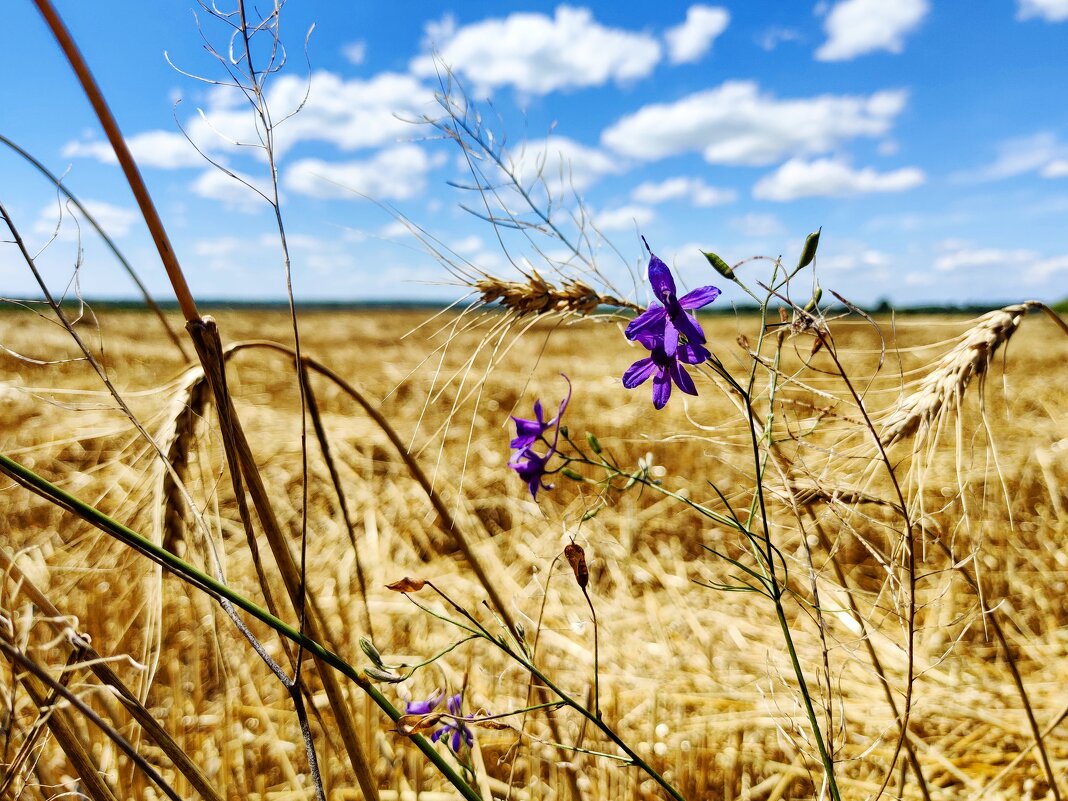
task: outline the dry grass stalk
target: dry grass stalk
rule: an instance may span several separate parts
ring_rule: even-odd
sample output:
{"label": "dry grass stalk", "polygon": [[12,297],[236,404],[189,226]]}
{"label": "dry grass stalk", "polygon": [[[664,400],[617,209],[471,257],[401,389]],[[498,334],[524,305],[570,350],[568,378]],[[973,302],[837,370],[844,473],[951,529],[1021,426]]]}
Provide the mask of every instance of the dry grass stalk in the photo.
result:
{"label": "dry grass stalk", "polygon": [[488,275],[471,284],[480,293],[482,302],[489,304],[496,302],[520,316],[531,314],[544,314],[552,312],[568,312],[583,315],[589,315],[595,312],[600,305],[641,310],[635,304],[599,293],[580,280],[566,279],[559,287],[540,277],[536,270],[531,270],[526,282],[512,282]]}
{"label": "dry grass stalk", "polygon": [[185,527],[185,501],[178,489],[178,481],[184,480],[188,472],[189,460],[195,440],[197,423],[203,418],[211,394],[201,365],[197,365],[187,370],[181,377],[166,415],[164,427],[159,436],[160,446],[174,472],[160,468],[160,494],[163,513],[161,542],[164,548],[173,551],[175,545],[182,537]]}
{"label": "dry grass stalk", "polygon": [[943,415],[959,407],[965,391],[973,379],[984,376],[999,347],[1010,339],[1027,313],[1044,305],[1035,300],[1003,307],[982,316],[957,345],[941,359],[934,369],[921,381],[917,390],[900,401],[884,423],[880,438],[884,446],[889,446],[913,434],[922,427],[927,431],[935,426]]}

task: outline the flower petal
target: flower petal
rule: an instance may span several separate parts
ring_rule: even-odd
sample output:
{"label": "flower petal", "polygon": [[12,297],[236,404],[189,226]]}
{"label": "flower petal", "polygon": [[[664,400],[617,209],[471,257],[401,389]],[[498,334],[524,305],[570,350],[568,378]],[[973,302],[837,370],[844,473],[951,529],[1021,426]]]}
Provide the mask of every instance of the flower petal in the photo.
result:
{"label": "flower petal", "polygon": [[697,321],[687,313],[682,312],[669,321],[686,337],[688,341],[702,344],[706,341],[703,330]]}
{"label": "flower petal", "polygon": [[674,362],[669,365],[668,370],[672,379],[679,389],[685,393],[696,396],[698,393],[692,378],[685,369],[678,362]]}
{"label": "flower petal", "polygon": [[666,369],[662,369],[653,379],[653,402],[654,406],[657,410],[664,408],[670,398],[671,390],[671,380]]}
{"label": "flower petal", "polygon": [[679,346],[677,354],[677,359],[682,362],[693,365],[700,364],[711,358],[711,353],[702,345],[690,343],[684,343]]}
{"label": "flower petal", "polygon": [[712,302],[721,294],[721,290],[713,286],[705,286],[693,290],[680,298],[679,302],[683,309],[691,310],[701,308]]}
{"label": "flower petal", "polygon": [[666,310],[662,307],[657,305],[653,305],[632,320],[625,329],[625,335],[628,339],[633,340],[637,338],[642,332],[651,330],[658,333],[666,317]]}
{"label": "flower petal", "polygon": [[[663,341],[662,346],[665,354],[669,357],[673,358],[678,348],[680,331],[674,324],[674,320],[669,319],[665,324]],[[679,317],[686,317],[684,313]]]}
{"label": "flower petal", "polygon": [[666,264],[656,256],[650,253],[650,260],[648,268],[648,276],[656,298],[661,301],[667,298],[674,298],[676,294],[676,286],[672,275]]}
{"label": "flower petal", "polygon": [[623,385],[629,389],[633,389],[646,381],[653,373],[657,369],[657,365],[651,357],[647,357],[639,360],[632,364],[623,375]]}

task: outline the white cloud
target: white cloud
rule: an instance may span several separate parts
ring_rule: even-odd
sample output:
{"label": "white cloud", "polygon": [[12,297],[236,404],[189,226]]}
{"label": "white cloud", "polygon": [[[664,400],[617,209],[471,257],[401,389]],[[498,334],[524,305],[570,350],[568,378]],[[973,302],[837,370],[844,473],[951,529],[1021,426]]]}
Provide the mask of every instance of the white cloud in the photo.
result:
{"label": "white cloud", "polygon": [[750,213],[731,218],[728,222],[731,228],[738,231],[745,236],[754,237],[768,237],[783,233],[785,229],[783,224],[778,217],[772,214]]}
{"label": "white cloud", "polygon": [[352,65],[362,65],[366,58],[367,44],[365,41],[358,41],[346,44],[342,48],[342,54]]}
{"label": "white cloud", "polygon": [[[202,167],[207,163],[183,134],[158,130],[137,134],[126,138],[126,142],[137,164],[141,167],[152,167],[170,169],[184,167]],[[114,164],[118,162],[111,145],[105,141],[72,141],[63,146],[62,153],[63,157],[88,157],[104,163]]]}
{"label": "white cloud", "polygon": [[234,171],[235,178],[219,169],[213,167],[206,170],[190,185],[190,189],[198,196],[222,202],[228,208],[244,212],[254,212],[266,209],[268,205],[266,200],[257,193],[251,186],[268,197],[272,196],[272,190],[269,180]]}
{"label": "white cloud", "polygon": [[866,246],[861,243],[855,243],[847,242],[831,248],[829,253],[824,256],[819,263],[820,268],[824,270],[851,270],[859,268],[883,268],[892,264],[892,257],[886,253]]}
{"label": "white cloud", "polygon": [[843,0],[833,7],[825,20],[824,27],[829,39],[816,51],[816,59],[824,61],[834,61],[847,60],[879,49],[899,54],[903,50],[905,36],[914,31],[929,11],[928,0]]}
{"label": "white cloud", "polygon": [[941,272],[949,272],[958,270],[991,266],[1020,267],[1034,262],[1039,257],[1036,252],[1024,249],[1008,250],[989,248],[977,248],[967,247],[961,244],[957,247],[937,258],[934,263],[934,268]]}
{"label": "white cloud", "polygon": [[761,34],[757,41],[760,47],[769,52],[773,50],[780,44],[785,42],[798,41],[801,39],[801,34],[797,30],[781,27],[771,27]]}
{"label": "white cloud", "polygon": [[710,50],[715,39],[727,28],[730,18],[729,12],[725,8],[700,5],[693,5],[687,11],[685,22],[666,31],[664,36],[668,46],[669,60],[675,64],[696,62]]}
{"label": "white cloud", "polygon": [[1051,22],[1059,22],[1068,19],[1068,0],[1018,0],[1017,18],[1022,20],[1035,17],[1039,17]]}
{"label": "white cloud", "polygon": [[753,196],[758,199],[788,201],[803,197],[824,196],[841,196],[875,192],[896,192],[913,188],[923,183],[925,179],[924,173],[916,168],[904,168],[882,174],[871,168],[854,169],[843,161],[834,159],[822,159],[811,161],[792,159],[762,179],[754,187]]}
{"label": "white cloud", "polygon": [[[101,201],[85,200],[81,202],[86,210],[111,238],[120,238],[126,235],[142,218],[138,211]],[[80,235],[83,239],[92,229],[73,203],[64,202],[62,213],[65,218],[68,214],[78,218],[78,226],[66,225],[59,230],[59,236],[63,239],[72,241]],[[46,235],[56,234],[60,211],[56,204],[52,203],[43,208],[34,225],[35,232]]]}
{"label": "white cloud", "polygon": [[645,182],[636,187],[631,194],[632,199],[643,203],[654,204],[677,199],[685,199],[696,206],[707,207],[731,203],[737,196],[735,190],[712,187],[699,178],[675,177],[659,182]]}
{"label": "white cloud", "polygon": [[303,195],[319,198],[336,198],[358,200],[363,196],[380,200],[405,200],[425,191],[427,174],[438,162],[431,158],[423,148],[407,143],[383,150],[366,160],[342,162],[329,162],[318,159],[304,159],[295,162],[286,169],[283,181],[286,188]]}
{"label": "white cloud", "polygon": [[555,136],[550,138],[525,141],[517,151],[512,152],[512,168],[524,187],[529,188],[541,177],[554,195],[572,188],[581,192],[605,175],[619,173],[624,169],[618,158],[610,156],[598,149],[588,147],[566,137]]}
{"label": "white cloud", "polygon": [[655,212],[646,206],[628,205],[616,209],[606,210],[595,215],[593,219],[595,227],[602,231],[627,231],[647,225],[655,216]]}
{"label": "white cloud", "polygon": [[621,153],[647,159],[655,159],[697,150],[710,163],[762,166],[790,156],[827,152],[844,141],[860,136],[877,137],[885,134],[907,102],[907,92],[903,90],[880,91],[869,96],[823,95],[803,99],[781,100],[761,91],[754,81],[729,81],[718,87],[692,94],[672,103],[652,104],[620,119],[602,133],[602,143]]}
{"label": "white cloud", "polygon": [[[648,76],[661,57],[661,46],[651,35],[606,27],[597,22],[589,9],[559,5],[553,17],[538,13],[516,12],[504,18],[488,19],[456,29],[450,18],[427,29],[427,37],[436,47],[438,58],[456,73],[475,84],[480,93],[509,84],[522,92],[541,95],[557,90],[602,85],[610,81],[625,82]],[[440,67],[433,55],[425,54],[411,61],[411,71],[417,75],[432,77],[438,74]]]}
{"label": "white cloud", "polygon": [[[277,124],[274,134],[276,155],[282,155],[300,142],[311,141],[324,142],[348,151],[390,144],[422,134],[411,122],[437,108],[432,92],[412,75],[381,73],[367,80],[346,80],[333,72],[319,70],[308,78],[283,74],[269,84],[266,99],[274,119],[280,120],[300,107],[300,112]],[[191,138],[202,147],[214,150],[237,150],[239,143],[258,143],[262,140],[254,117],[242,94],[218,87],[209,97],[209,106],[186,126]]]}
{"label": "white cloud", "polygon": [[1040,175],[1045,178],[1053,178],[1068,177],[1068,159],[1061,159],[1048,162],[1040,171]]}
{"label": "white cloud", "polygon": [[1038,172],[1044,177],[1060,177],[1065,164],[1068,164],[1068,145],[1061,143],[1056,135],[1048,130],[1031,135],[1005,140],[997,145],[997,155],[993,163],[980,169],[958,174],[956,179],[966,181],[990,181],[1003,179],[1030,172]]}

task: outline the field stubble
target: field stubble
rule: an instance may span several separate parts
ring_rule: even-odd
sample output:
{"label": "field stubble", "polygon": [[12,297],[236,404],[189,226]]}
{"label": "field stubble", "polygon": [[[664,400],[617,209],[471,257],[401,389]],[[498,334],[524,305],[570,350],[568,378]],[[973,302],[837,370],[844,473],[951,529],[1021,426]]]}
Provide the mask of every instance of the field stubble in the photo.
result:
{"label": "field stubble", "polygon": [[[536,506],[507,464],[510,414],[527,416],[534,397],[553,409],[571,381],[575,391],[565,421],[575,436],[591,430],[624,466],[650,454],[668,486],[715,507],[711,482],[742,508],[749,503],[753,472],[748,429],[727,396],[709,388],[656,414],[644,387],[628,393],[619,378],[638,354],[611,322],[537,323],[518,341],[486,335],[495,316],[436,351],[456,317],[442,318],[406,337],[426,314],[383,312],[311,312],[302,317],[302,347],[370,397],[418,458],[469,533],[514,614],[533,632],[545,601],[538,654],[548,673],[579,697],[591,692],[593,628],[585,601],[558,555],[572,535],[585,547],[599,623],[601,705],[606,719],[690,799],[810,798],[820,779],[775,617],[758,596],[702,589],[693,579],[728,581],[732,570],[703,546],[743,556],[727,533],[652,490],[622,494],[594,519],[578,523],[593,494],[560,476]],[[918,526],[916,671],[910,733],[932,798],[1043,798],[1048,790],[1022,705],[988,621],[996,614],[1025,685],[1057,776],[1068,774],[1068,739],[1064,732],[1068,602],[1068,344],[1041,315],[1032,315],[994,362],[982,397],[974,384],[940,436],[890,447]],[[130,655],[111,664],[227,798],[297,798],[306,796],[305,758],[288,695],[209,599],[108,538],[14,485],[0,491],[0,533],[22,572],[108,656]],[[791,466],[796,515],[779,512],[772,522],[799,599],[791,608],[808,680],[835,700],[820,710],[831,736],[846,798],[870,797],[882,781],[898,734],[864,638],[871,644],[900,706],[906,665],[899,590],[889,578],[902,558],[891,488],[829,359],[817,353],[801,384],[784,383],[774,409],[780,450]],[[381,428],[335,386],[313,376],[313,386],[350,510],[358,561],[321,453],[309,440],[307,579],[343,657],[364,666],[357,639],[370,633],[387,660],[415,662],[447,646],[458,635],[383,585],[407,575],[431,580],[473,611],[486,595]],[[154,459],[75,352],[64,330],[29,313],[0,315],[0,344],[46,365],[0,355],[0,447],[69,491],[202,565],[205,555],[165,496]],[[299,405],[292,361],[280,353],[249,349],[232,356],[227,378],[282,523],[297,550],[302,498]],[[564,760],[574,761],[587,799],[655,798],[658,791],[634,770],[527,740],[517,752],[513,731],[478,731],[478,744],[491,788],[512,781],[514,799],[567,798]],[[115,382],[151,432],[165,431],[184,365],[146,314],[113,313],[83,327]],[[180,422],[186,484],[212,527],[229,584],[262,602],[214,428],[188,414]],[[856,382],[877,422],[922,378],[969,322],[951,318],[905,318],[881,330],[891,348],[877,379]],[[417,699],[444,685],[465,689],[468,709],[496,713],[524,706],[528,678],[485,647],[467,646],[417,674],[406,686]],[[355,689],[351,695],[384,797],[452,797],[408,741]],[[20,641],[62,666],[68,649],[8,575],[0,602]],[[129,798],[155,798],[150,787],[91,725],[75,719],[103,774]],[[881,340],[868,324],[841,321],[831,328],[852,376],[873,376]],[[288,338],[290,321],[280,312],[219,312],[223,341]],[[711,345],[728,369],[741,371],[747,359],[739,334],[756,341],[755,318],[716,317],[705,322]],[[359,798],[332,726],[312,719],[330,798]],[[60,749],[44,741],[25,797],[45,798],[72,773]],[[138,731],[119,704],[79,670],[70,685],[134,742]],[[32,724],[37,710],[13,685],[6,665],[7,761]],[[813,553],[827,640],[826,659],[810,605],[806,545]],[[561,714],[564,740],[599,752],[611,747]],[[813,344],[805,335],[788,341],[783,373],[792,375]],[[919,799],[916,782],[895,771],[890,790]],[[284,655],[266,627],[252,626],[277,659]],[[526,733],[548,738],[541,721],[531,719]],[[789,508],[786,484],[768,487]],[[320,692],[314,706],[329,718]]]}

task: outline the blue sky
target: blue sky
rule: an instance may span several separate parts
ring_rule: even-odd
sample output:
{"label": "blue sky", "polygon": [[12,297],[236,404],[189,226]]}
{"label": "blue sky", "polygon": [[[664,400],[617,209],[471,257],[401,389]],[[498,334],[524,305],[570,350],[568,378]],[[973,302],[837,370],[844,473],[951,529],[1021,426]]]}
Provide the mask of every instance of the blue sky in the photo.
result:
{"label": "blue sky", "polygon": [[[267,97],[276,119],[295,109],[307,91],[305,108],[277,128],[278,170],[298,296],[307,299],[451,299],[463,293],[427,249],[380,204],[387,204],[452,252],[451,260],[510,278],[523,257],[544,276],[573,274],[561,245],[544,239],[526,248],[505,230],[506,256],[492,227],[459,207],[478,203],[473,193],[449,184],[472,182],[458,147],[411,120],[443,113],[435,98],[442,61],[450,66],[497,140],[505,139],[516,171],[527,187],[542,163],[562,232],[576,237],[570,188],[581,194],[588,219],[604,236],[590,242],[604,276],[628,292],[630,271],[644,263],[639,231],[689,285],[709,282],[700,249],[713,250],[732,263],[757,254],[795,259],[806,234],[822,226],[819,281],[859,303],[961,303],[1063,298],[1068,287],[1068,0],[842,0],[838,2],[608,3],[338,3],[289,0],[281,21],[289,62],[268,84]],[[268,180],[267,164],[255,149],[234,144],[255,138],[248,111],[226,89],[196,81],[170,66],[221,81],[223,70],[206,54],[189,1],[161,0],[148,5],[65,1],[57,4],[105,91],[146,178],[198,298],[281,299],[285,290],[270,206],[210,164],[179,133],[179,123],[206,154],[259,186]],[[159,298],[170,299],[163,272],[89,107],[29,1],[6,4],[0,56],[5,82],[0,131],[56,171],[106,225]],[[73,281],[87,297],[134,297],[136,291],[89,231],[79,229],[62,205],[37,173],[4,148],[0,155],[0,195],[57,293]],[[37,294],[11,246],[0,246],[0,296],[21,297]],[[200,14],[204,34],[217,48],[226,48],[226,31]]]}

